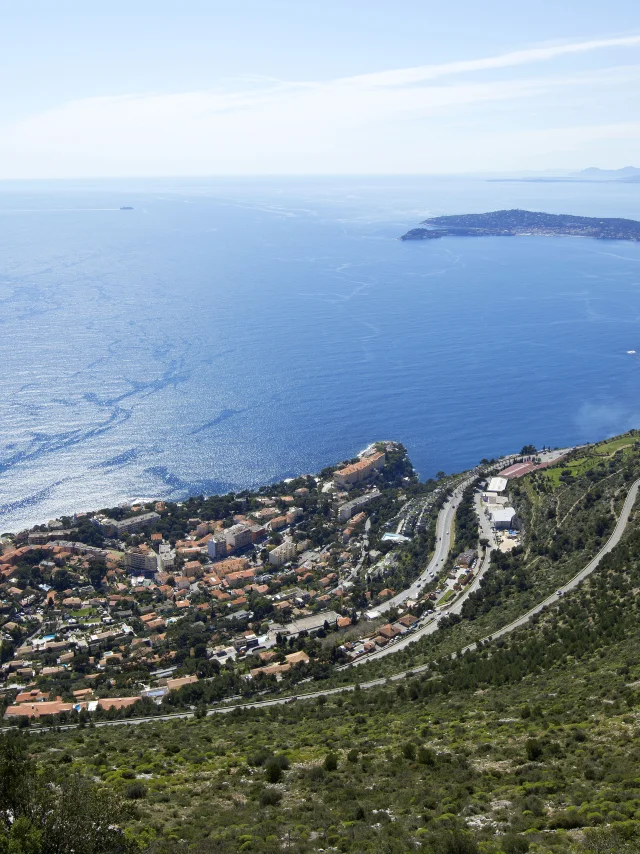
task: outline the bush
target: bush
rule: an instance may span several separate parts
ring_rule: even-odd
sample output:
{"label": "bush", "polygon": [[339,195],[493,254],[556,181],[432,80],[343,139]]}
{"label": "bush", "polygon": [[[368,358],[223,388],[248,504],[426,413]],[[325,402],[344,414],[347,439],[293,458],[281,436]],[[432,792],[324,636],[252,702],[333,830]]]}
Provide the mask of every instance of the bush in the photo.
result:
{"label": "bush", "polygon": [[247,764],[251,766],[258,767],[264,765],[267,761],[269,759],[273,757],[273,752],[265,748],[261,748],[254,754],[249,755],[247,758]]}
{"label": "bush", "polygon": [[416,747],[414,743],[408,742],[403,745],[402,751],[404,758],[413,761],[416,757]]}
{"label": "bush", "polygon": [[417,753],[417,759],[420,764],[429,765],[434,765],[436,760],[436,756],[435,752],[431,749],[423,746],[424,747],[420,747]]}
{"label": "bush", "polygon": [[527,740],[526,745],[526,751],[527,757],[529,761],[536,761],[540,759],[542,755],[543,751],[542,746],[538,740],[532,738]]}
{"label": "bush", "polygon": [[145,798],[147,794],[147,788],[142,782],[137,781],[128,785],[125,790],[125,797],[132,800],[136,800]]}
{"label": "bush", "polygon": [[274,806],[279,804],[282,799],[282,793],[276,789],[265,789],[260,792],[259,799],[262,806]]}
{"label": "bush", "polygon": [[478,854],[478,846],[474,838],[470,834],[454,831],[443,837],[440,847],[435,848],[443,854]]}
{"label": "bush", "polygon": [[274,784],[281,781],[283,774],[283,770],[281,766],[277,761],[275,757],[273,757],[267,761],[265,765],[265,774],[268,782]]}
{"label": "bush", "polygon": [[529,849],[529,842],[525,837],[514,834],[506,834],[501,842],[501,846],[505,854],[525,854]]}
{"label": "bush", "polygon": [[338,767],[338,757],[333,753],[329,753],[325,758],[324,763],[324,767],[326,771],[331,772],[336,771]]}

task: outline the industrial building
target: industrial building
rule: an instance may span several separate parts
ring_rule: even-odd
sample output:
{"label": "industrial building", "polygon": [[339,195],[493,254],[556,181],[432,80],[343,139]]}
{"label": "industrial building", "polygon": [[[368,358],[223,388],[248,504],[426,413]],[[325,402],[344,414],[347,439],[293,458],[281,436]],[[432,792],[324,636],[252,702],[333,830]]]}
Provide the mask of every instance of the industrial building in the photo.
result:
{"label": "industrial building", "polygon": [[518,527],[518,523],[515,509],[512,507],[501,508],[490,510],[490,516],[492,523],[496,529],[515,529]]}
{"label": "industrial building", "polygon": [[486,491],[488,493],[493,493],[498,495],[503,493],[506,489],[508,484],[508,480],[503,477],[492,477],[489,482]]}

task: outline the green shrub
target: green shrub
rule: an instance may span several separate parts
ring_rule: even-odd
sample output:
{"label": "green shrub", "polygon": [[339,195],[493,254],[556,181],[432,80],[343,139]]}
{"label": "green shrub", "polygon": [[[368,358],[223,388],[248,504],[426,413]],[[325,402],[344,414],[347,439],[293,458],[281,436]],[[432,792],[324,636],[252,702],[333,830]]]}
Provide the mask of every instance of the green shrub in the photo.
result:
{"label": "green shrub", "polygon": [[265,789],[260,792],[259,799],[262,806],[274,806],[280,803],[282,799],[282,793],[276,789]]}
{"label": "green shrub", "polygon": [[328,772],[332,772],[337,770],[338,766],[338,760],[337,756],[333,753],[329,753],[325,758],[324,763],[324,769]]}
{"label": "green shrub", "polygon": [[540,759],[543,753],[543,749],[541,743],[537,739],[529,738],[526,743],[526,754],[529,761],[536,761]]}
{"label": "green shrub", "polygon": [[282,779],[283,773],[282,767],[275,757],[271,757],[265,764],[265,775],[268,782],[273,784],[278,782]]}
{"label": "green shrub", "polygon": [[125,797],[132,800],[136,800],[145,798],[147,794],[147,789],[145,785],[139,781],[137,781],[128,785],[125,790]]}

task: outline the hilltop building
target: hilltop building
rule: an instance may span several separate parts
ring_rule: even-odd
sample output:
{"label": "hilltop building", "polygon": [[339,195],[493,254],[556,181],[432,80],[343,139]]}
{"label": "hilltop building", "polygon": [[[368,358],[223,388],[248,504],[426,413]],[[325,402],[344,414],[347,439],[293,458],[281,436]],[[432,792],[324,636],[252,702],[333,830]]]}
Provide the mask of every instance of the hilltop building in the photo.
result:
{"label": "hilltop building", "polygon": [[348,489],[357,484],[365,481],[384,466],[386,457],[384,452],[377,452],[362,458],[358,462],[346,466],[338,470],[334,473],[333,480],[335,487],[339,489]]}

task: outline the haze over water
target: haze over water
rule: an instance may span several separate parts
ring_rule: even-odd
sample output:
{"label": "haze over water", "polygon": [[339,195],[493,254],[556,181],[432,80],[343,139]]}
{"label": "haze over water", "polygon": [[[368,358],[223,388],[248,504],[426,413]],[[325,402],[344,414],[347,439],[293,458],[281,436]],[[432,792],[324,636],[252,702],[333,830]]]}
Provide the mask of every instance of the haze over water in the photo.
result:
{"label": "haze over water", "polygon": [[550,212],[640,218],[640,185],[496,183],[467,179],[345,178],[5,184],[0,190],[0,531],[13,530],[68,512],[107,506],[136,497],[178,497],[247,487],[318,469],[352,455],[376,438],[402,440],[421,475],[457,470],[528,443],[560,445],[590,440],[640,425],[640,361],[628,350],[640,350],[640,244],[571,238],[451,238],[426,242],[402,242],[395,239],[426,216],[517,207]]}

